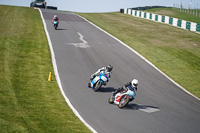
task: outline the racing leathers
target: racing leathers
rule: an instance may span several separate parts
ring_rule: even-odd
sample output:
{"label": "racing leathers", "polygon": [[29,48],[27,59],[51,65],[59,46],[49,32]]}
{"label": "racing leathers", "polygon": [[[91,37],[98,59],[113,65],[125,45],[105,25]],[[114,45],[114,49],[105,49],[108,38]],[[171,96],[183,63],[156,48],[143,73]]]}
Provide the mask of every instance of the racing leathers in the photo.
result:
{"label": "racing leathers", "polygon": [[55,21],[59,23],[59,18],[57,17],[53,17],[52,22],[53,23]]}
{"label": "racing leathers", "polygon": [[103,74],[107,76],[109,79],[111,76],[111,72],[108,72],[106,67],[103,67],[98,70],[98,71],[91,75],[90,81],[91,80],[92,81],[95,77],[100,75],[101,72],[103,72]]}

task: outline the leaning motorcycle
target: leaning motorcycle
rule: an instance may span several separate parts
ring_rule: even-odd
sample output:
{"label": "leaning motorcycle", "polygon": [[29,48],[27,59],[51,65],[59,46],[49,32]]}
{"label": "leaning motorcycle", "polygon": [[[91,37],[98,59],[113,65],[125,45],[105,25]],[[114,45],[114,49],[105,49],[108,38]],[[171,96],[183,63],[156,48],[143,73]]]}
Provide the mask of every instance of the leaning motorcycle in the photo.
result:
{"label": "leaning motorcycle", "polygon": [[55,30],[57,30],[58,24],[60,22],[57,21],[55,21],[53,22]]}
{"label": "leaning motorcycle", "polygon": [[128,103],[134,99],[136,95],[135,90],[136,92],[135,88],[133,88],[129,86],[127,87],[127,91],[119,92],[114,96],[111,96],[108,100],[109,103],[112,104],[114,103],[117,104],[120,109],[124,108]]}
{"label": "leaning motorcycle", "polygon": [[102,85],[106,85],[106,84],[109,80],[108,76],[106,75],[102,72],[101,72],[99,76],[96,76],[91,82],[90,80],[89,86],[90,84],[90,88],[92,88],[95,92],[99,90],[100,89]]}

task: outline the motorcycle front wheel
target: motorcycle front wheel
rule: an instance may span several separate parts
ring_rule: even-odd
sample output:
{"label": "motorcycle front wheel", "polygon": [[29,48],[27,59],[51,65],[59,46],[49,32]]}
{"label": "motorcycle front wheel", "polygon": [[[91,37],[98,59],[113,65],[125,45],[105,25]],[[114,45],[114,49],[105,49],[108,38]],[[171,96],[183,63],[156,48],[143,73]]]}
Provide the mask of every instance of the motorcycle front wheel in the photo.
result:
{"label": "motorcycle front wheel", "polygon": [[58,27],[56,23],[54,26],[55,30],[57,30],[57,26]]}
{"label": "motorcycle front wheel", "polygon": [[98,81],[97,82],[95,85],[94,89],[93,89],[95,92],[99,90],[101,88],[102,84],[102,82],[100,80]]}
{"label": "motorcycle front wheel", "polygon": [[110,97],[108,100],[109,103],[112,104],[114,103],[114,98],[115,97],[111,96]]}
{"label": "motorcycle front wheel", "polygon": [[129,95],[125,95],[121,97],[118,107],[121,109],[125,107],[129,102]]}

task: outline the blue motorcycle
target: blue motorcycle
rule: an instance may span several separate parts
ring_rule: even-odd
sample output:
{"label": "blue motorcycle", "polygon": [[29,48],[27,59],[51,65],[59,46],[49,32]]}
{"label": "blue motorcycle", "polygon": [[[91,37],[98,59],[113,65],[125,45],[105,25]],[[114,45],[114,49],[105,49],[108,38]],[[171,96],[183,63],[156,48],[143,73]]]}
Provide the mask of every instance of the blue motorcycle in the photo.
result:
{"label": "blue motorcycle", "polygon": [[109,80],[110,79],[106,76],[108,75],[105,75],[102,71],[99,76],[96,76],[91,82],[90,80],[89,87],[92,88],[95,92],[98,91],[101,87],[102,85],[106,85]]}

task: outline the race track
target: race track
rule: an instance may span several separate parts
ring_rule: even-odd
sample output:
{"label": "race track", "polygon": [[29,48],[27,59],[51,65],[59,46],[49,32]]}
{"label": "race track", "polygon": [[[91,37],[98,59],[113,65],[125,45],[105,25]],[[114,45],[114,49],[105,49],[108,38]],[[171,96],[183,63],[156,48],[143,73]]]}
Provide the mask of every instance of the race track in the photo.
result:
{"label": "race track", "polygon": [[[85,121],[99,133],[170,133],[195,133],[200,132],[200,101],[189,95],[178,87],[154,68],[136,54],[126,47],[94,26],[74,14],[67,12],[48,10],[42,10],[43,14],[52,43],[59,75],[64,92],[70,101]],[[139,84],[136,99],[129,104],[125,109],[120,109],[115,105],[110,105],[107,100],[113,91],[127,82],[131,81],[134,77],[139,80]],[[87,87],[90,75],[102,67],[107,65],[110,64],[114,66],[112,76],[106,87],[101,88],[99,92],[95,92]],[[59,29],[55,31],[51,22],[52,18],[55,13],[57,14],[60,19]]]}

